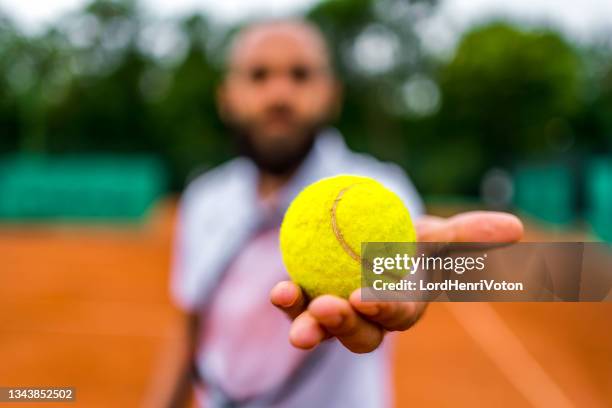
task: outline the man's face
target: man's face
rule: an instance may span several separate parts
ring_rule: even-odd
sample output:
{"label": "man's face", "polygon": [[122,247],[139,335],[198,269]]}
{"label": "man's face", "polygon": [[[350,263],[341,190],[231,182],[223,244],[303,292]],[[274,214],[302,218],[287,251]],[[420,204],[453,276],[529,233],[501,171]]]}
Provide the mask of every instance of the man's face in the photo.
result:
{"label": "man's face", "polygon": [[328,56],[321,39],[306,27],[293,24],[271,24],[254,28],[244,34],[234,48],[226,78],[219,91],[220,110],[224,119],[236,132],[243,152],[252,158],[261,169],[274,173],[284,173],[296,167],[309,151],[315,134],[329,119],[337,104],[337,85],[330,71]]}

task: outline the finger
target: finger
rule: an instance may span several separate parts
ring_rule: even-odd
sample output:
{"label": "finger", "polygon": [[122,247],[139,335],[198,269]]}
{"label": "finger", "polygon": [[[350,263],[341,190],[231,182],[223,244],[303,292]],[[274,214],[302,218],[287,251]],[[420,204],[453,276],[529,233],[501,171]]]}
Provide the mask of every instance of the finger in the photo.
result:
{"label": "finger", "polygon": [[304,311],[306,302],[303,292],[298,285],[290,281],[281,281],[273,287],[270,293],[270,302],[287,314],[291,319],[295,319],[298,315]]}
{"label": "finger", "polygon": [[446,219],[441,217],[425,215],[415,221],[415,227],[417,234],[417,240],[421,242],[448,242],[448,239],[439,239],[442,232],[448,232],[446,225]]}
{"label": "finger", "polygon": [[384,336],[384,330],[378,326],[366,320],[358,315],[347,300],[331,295],[323,295],[312,300],[308,307],[308,311],[319,323],[327,332],[337,337],[344,346],[355,353],[364,353],[371,352],[379,346]]}
{"label": "finger", "polygon": [[317,346],[326,337],[326,333],[317,320],[308,311],[304,311],[296,317],[292,323],[289,333],[289,339],[292,345],[301,349],[311,349]]}
{"label": "finger", "polygon": [[362,301],[361,293],[361,289],[356,289],[349,298],[349,302],[355,310],[365,316],[366,319],[377,324],[390,331],[401,331],[406,330],[415,324],[421,316],[425,308],[426,303],[418,302],[384,302]]}
{"label": "finger", "polygon": [[456,215],[450,219],[456,234],[456,241],[461,242],[514,242],[518,241],[522,238],[524,229],[521,221],[515,216],[509,213],[478,211],[474,211]]}
{"label": "finger", "polygon": [[479,242],[506,243],[519,241],[523,235],[523,226],[521,221],[515,216],[511,214],[498,212],[476,211],[458,214],[447,219],[429,216],[421,219],[416,224],[418,240],[422,242]]}

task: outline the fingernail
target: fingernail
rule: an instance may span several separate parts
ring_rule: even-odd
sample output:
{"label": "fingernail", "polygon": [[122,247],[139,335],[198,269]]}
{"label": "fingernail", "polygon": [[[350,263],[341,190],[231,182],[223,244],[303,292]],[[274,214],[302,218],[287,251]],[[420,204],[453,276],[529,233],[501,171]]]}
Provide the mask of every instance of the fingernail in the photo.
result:
{"label": "fingernail", "polygon": [[285,294],[285,296],[283,300],[283,306],[287,307],[292,306],[295,302],[295,296],[291,296],[287,294]]}
{"label": "fingernail", "polygon": [[280,303],[282,307],[290,307],[294,305],[298,297],[296,294],[291,294],[286,291],[285,292],[281,297],[280,302],[278,303]]}

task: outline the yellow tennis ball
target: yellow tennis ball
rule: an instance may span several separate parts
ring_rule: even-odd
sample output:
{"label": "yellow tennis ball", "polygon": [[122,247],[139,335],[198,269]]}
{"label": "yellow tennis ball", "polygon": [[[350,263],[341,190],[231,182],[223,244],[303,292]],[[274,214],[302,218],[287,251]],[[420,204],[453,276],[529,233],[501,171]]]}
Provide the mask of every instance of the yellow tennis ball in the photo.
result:
{"label": "yellow tennis ball", "polygon": [[416,242],[416,233],[408,211],[398,196],[373,179],[365,177],[348,175],[340,175],[317,181],[304,189],[293,201],[286,212],[280,231],[280,245],[285,266],[292,280],[300,286],[310,298],[325,294],[333,294],[346,298],[356,289],[361,286],[361,242]]}

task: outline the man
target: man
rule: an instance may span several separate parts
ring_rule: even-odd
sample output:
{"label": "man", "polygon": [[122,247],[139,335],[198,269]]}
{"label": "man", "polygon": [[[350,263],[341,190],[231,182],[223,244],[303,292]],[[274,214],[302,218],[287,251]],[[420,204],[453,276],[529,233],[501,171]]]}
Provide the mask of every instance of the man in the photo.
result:
{"label": "man", "polygon": [[173,297],[187,316],[185,348],[170,405],[181,406],[189,386],[192,370],[196,372],[198,388],[207,407],[379,407],[391,404],[390,380],[383,338],[387,332],[407,330],[418,320],[425,305],[412,302],[383,303],[361,302],[358,290],[347,300],[327,294],[307,302],[299,287],[289,281],[281,260],[278,245],[278,230],[285,210],[295,195],[305,186],[321,178],[342,173],[360,174],[377,179],[400,196],[415,219],[420,241],[479,241],[510,242],[520,239],[522,228],[520,221],[508,214],[480,213],[463,214],[446,220],[423,216],[422,203],[411,183],[398,167],[349,151],[338,132],[326,127],[340,108],[340,87],[332,71],[328,49],[319,31],[305,22],[289,20],[255,24],[237,34],[228,57],[226,74],[218,92],[219,113],[236,138],[242,155],[198,178],[189,185],[181,201],[172,284]]}

